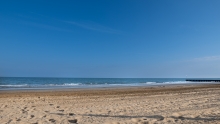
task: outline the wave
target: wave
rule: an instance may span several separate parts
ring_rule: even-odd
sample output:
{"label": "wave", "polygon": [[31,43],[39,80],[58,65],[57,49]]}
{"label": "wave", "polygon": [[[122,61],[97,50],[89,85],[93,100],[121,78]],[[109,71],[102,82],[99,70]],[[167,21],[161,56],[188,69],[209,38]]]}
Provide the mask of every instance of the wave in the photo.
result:
{"label": "wave", "polygon": [[83,85],[80,83],[65,83],[62,85],[67,86],[72,86]]}
{"label": "wave", "polygon": [[185,81],[169,81],[165,82],[146,82],[146,84],[150,85],[154,85],[167,84],[186,84],[191,83],[193,82]]}
{"label": "wave", "polygon": [[157,82],[146,82],[146,84],[157,84]]}
{"label": "wave", "polygon": [[147,82],[144,84],[151,85],[155,85],[168,84],[189,84],[202,83],[208,83],[206,82],[198,82],[184,81],[169,81],[165,82]]}
{"label": "wave", "polygon": [[18,85],[0,85],[0,87],[25,87],[29,85],[27,84],[22,84]]}
{"label": "wave", "polygon": [[[120,82],[98,82],[100,83],[94,82],[78,82],[72,83],[74,82],[62,83],[43,83],[39,83],[17,84],[1,84],[0,87],[1,89],[8,88],[69,88],[86,87],[88,88],[93,87],[109,87],[114,86],[112,87],[123,86],[143,86],[158,85],[175,84],[195,84],[196,82],[185,81],[181,80],[183,81],[150,81],[145,82],[143,81],[125,82],[127,83],[123,82],[119,83]],[[201,83],[208,83],[206,82],[198,82]]]}

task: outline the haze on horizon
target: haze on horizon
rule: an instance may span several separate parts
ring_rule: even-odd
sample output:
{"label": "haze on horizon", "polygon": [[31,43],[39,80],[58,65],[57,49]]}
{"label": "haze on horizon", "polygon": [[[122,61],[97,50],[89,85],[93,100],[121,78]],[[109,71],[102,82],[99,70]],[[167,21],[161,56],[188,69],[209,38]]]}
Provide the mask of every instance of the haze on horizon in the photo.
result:
{"label": "haze on horizon", "polygon": [[163,0],[107,0],[103,1],[99,0],[61,1],[46,1],[42,0],[34,1],[17,1],[0,1],[0,76],[20,77],[98,77],[102,78],[109,77],[127,77],[131,78],[144,77],[150,78],[159,77],[172,78],[179,77],[184,78],[188,77],[217,78],[220,76],[220,34],[219,36],[220,28],[220,0],[186,0],[182,1],[176,0],[171,0],[167,1]]}

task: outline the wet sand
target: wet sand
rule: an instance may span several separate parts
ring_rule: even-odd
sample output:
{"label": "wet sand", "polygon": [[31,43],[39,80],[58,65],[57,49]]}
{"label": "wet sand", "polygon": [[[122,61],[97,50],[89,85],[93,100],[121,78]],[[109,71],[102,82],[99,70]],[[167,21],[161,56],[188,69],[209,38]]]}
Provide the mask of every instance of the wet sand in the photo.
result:
{"label": "wet sand", "polygon": [[167,123],[171,124],[182,123],[202,123],[206,124],[211,123],[215,124],[220,122],[220,84],[211,84],[209,85],[176,85],[166,86],[144,87],[111,88],[89,89],[55,90],[49,90],[9,91],[0,91],[0,124],[49,124],[53,123],[58,124],[91,124],[89,123],[98,124],[162,124]]}

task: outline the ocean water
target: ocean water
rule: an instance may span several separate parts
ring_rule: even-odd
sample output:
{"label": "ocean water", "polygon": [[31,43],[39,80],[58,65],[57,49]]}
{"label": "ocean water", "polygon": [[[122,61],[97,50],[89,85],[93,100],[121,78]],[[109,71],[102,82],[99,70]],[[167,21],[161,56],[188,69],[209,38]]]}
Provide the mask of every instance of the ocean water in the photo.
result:
{"label": "ocean water", "polygon": [[109,87],[138,86],[147,86],[156,85],[175,84],[182,84],[193,83],[185,81],[185,78],[53,78],[25,77],[0,77],[0,90],[9,89],[42,89],[61,88],[88,88],[105,87]]}

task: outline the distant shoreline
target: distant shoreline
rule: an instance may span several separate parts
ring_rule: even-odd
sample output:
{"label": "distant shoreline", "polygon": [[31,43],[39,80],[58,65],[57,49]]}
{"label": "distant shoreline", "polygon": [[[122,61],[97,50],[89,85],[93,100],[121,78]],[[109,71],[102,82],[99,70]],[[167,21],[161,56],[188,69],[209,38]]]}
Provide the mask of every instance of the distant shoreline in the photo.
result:
{"label": "distant shoreline", "polygon": [[134,87],[145,87],[169,85],[179,85],[198,84],[207,84],[205,83],[212,84],[217,82],[194,82],[188,81],[187,82],[185,78],[46,78],[18,77],[1,77],[0,80],[0,91],[13,90],[56,90],[77,89],[92,89],[109,88],[113,88]]}
{"label": "distant shoreline", "polygon": [[118,90],[123,89],[121,90],[128,89],[140,89],[144,88],[148,89],[155,88],[170,88],[187,87],[197,87],[195,88],[210,86],[216,86],[220,85],[220,83],[215,82],[209,83],[211,82],[205,82],[201,83],[202,82],[198,83],[194,83],[176,84],[162,84],[146,85],[130,86],[118,86],[120,85],[114,86],[103,86],[95,87],[97,86],[89,87],[90,86],[82,87],[65,87],[47,88],[0,88],[0,93],[9,92],[43,92],[60,92],[65,91],[69,92],[74,91],[91,91],[95,90],[99,91],[106,90]]}

